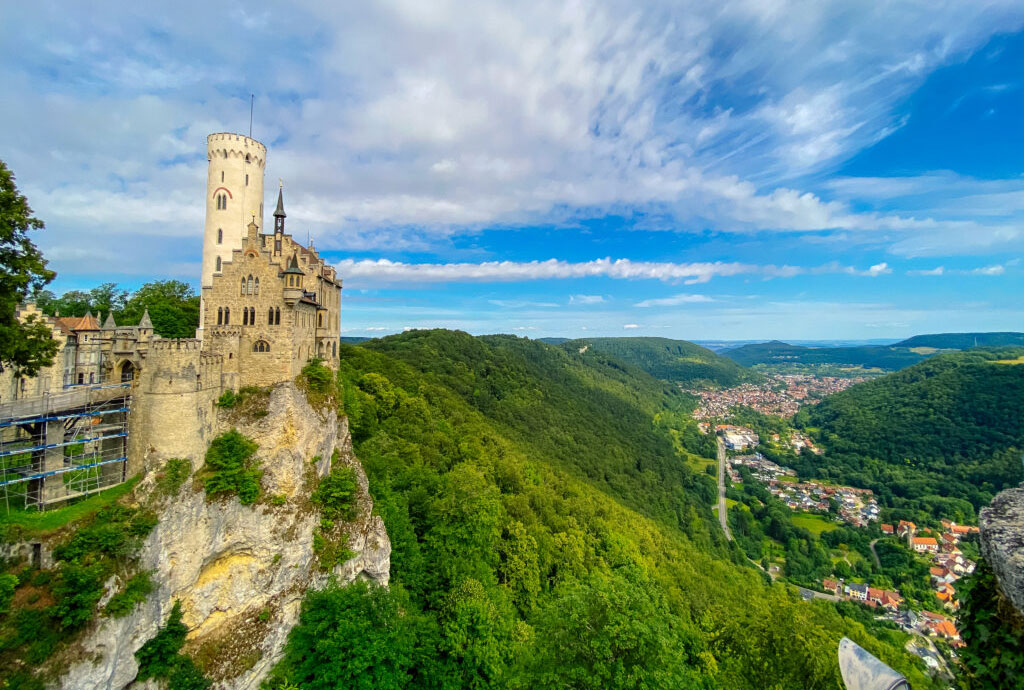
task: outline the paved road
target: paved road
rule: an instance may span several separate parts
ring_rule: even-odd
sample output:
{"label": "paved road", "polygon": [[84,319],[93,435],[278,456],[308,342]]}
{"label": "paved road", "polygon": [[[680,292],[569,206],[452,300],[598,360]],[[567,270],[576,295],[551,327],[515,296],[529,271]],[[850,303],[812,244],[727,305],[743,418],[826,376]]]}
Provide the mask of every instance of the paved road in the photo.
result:
{"label": "paved road", "polygon": [[882,569],[879,558],[875,549],[875,545],[879,539],[876,539],[871,541],[869,545],[873,558],[876,567],[880,570]]}
{"label": "paved road", "polygon": [[729,542],[733,539],[727,520],[727,511],[725,499],[725,475],[726,453],[724,443],[720,437],[716,437],[717,443],[718,471],[718,514],[721,526]]}
{"label": "paved road", "polygon": [[801,587],[797,587],[803,598],[806,599],[814,598],[823,599],[835,602],[841,600],[841,598],[837,596],[811,590]]}

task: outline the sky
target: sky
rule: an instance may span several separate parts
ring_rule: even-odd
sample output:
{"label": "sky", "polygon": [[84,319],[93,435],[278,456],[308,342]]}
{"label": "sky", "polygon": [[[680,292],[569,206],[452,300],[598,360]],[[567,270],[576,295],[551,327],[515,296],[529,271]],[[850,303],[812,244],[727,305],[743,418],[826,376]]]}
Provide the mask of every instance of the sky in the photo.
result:
{"label": "sky", "polygon": [[0,3],[0,154],[46,229],[34,235],[59,277],[51,286],[57,293],[112,281],[131,289],[153,279],[182,279],[199,287],[208,133],[248,131],[250,94],[254,94],[253,136],[267,145],[267,213],[283,178],[289,231],[304,240],[306,232],[344,278],[342,334],[363,337],[427,327],[565,337],[648,335],[687,339],[870,339],[954,331],[1024,330],[1024,12],[1020,0],[910,1],[880,3],[772,0],[637,2],[293,2]]}

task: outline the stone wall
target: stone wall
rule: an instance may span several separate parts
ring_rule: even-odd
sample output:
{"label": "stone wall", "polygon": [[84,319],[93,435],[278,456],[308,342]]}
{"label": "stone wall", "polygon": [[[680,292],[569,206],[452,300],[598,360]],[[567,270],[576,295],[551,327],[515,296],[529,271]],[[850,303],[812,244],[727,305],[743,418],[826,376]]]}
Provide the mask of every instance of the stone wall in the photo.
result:
{"label": "stone wall", "polygon": [[980,510],[979,521],[982,553],[996,575],[1002,591],[1019,612],[1024,613],[1024,488],[1006,489],[998,494],[989,506]]}

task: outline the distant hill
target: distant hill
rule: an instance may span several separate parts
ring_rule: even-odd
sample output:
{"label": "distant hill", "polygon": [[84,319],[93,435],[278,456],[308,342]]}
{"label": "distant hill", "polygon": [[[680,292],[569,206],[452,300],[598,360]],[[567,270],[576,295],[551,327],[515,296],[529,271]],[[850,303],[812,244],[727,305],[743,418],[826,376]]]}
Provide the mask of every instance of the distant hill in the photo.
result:
{"label": "distant hill", "polygon": [[1016,332],[990,332],[988,333],[949,333],[918,335],[895,344],[894,347],[914,348],[921,347],[929,347],[941,349],[955,349],[962,350],[978,346],[979,347],[1024,346],[1024,333]]}
{"label": "distant hill", "polygon": [[749,381],[761,380],[760,375],[708,349],[687,341],[653,337],[609,337],[580,339],[566,342],[561,346],[577,350],[587,347],[637,367],[658,379],[678,383],[699,385],[704,384],[728,387]]}
{"label": "distant hill", "polygon": [[836,347],[810,347],[794,345],[779,341],[744,345],[734,349],[722,351],[722,355],[744,366],[786,364],[827,364],[857,366],[890,370],[897,370],[917,363],[925,359],[928,355],[911,351],[907,347],[885,346]]}
{"label": "distant hill", "polygon": [[996,492],[1022,480],[1021,452],[1024,448],[1024,348],[972,349],[937,355],[906,369],[852,387],[798,413],[793,422],[812,431],[828,450],[823,457],[801,459],[807,466],[797,470],[866,486],[933,515],[943,503],[940,496],[969,500],[975,508],[987,503]]}
{"label": "distant hill", "polygon": [[537,339],[541,342],[552,345],[560,345],[570,340],[569,338],[559,337],[545,337]]}
{"label": "distant hill", "polygon": [[350,336],[340,336],[340,343],[353,344],[359,344],[367,341],[372,339],[368,337]]}

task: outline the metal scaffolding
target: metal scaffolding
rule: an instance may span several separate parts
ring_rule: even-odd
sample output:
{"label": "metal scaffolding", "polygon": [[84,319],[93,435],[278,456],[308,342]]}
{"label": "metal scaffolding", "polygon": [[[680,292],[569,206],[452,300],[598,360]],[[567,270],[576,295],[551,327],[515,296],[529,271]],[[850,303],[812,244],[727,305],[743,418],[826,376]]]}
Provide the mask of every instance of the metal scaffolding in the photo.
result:
{"label": "metal scaffolding", "polygon": [[4,507],[9,513],[11,509],[47,509],[119,484],[126,480],[127,462],[128,421],[131,397],[131,383],[78,386],[63,392],[14,401],[0,406],[0,490]]}

